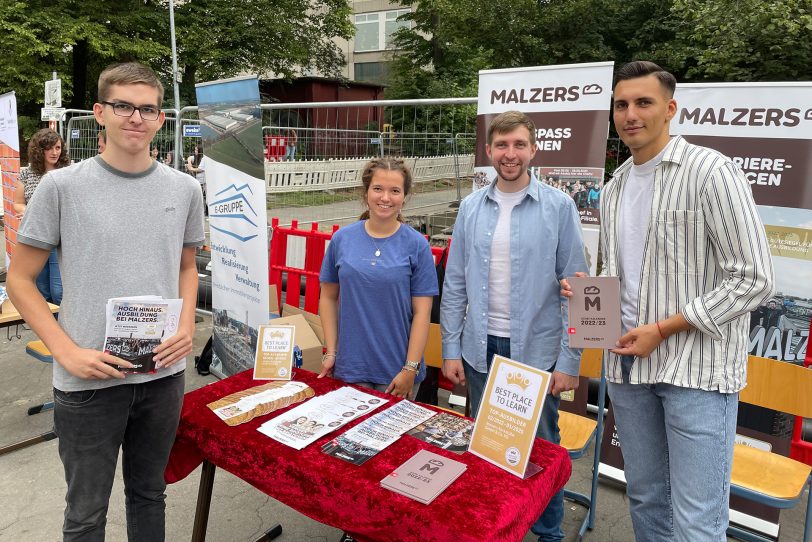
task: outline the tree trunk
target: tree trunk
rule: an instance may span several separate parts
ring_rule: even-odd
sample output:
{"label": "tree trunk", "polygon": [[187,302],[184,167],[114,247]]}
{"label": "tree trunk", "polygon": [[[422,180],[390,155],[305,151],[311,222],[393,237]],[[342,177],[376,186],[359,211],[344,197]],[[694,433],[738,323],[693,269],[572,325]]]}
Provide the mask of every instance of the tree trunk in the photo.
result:
{"label": "tree trunk", "polygon": [[93,97],[87,95],[87,77],[88,55],[88,45],[86,40],[79,40],[73,47],[73,67],[73,94],[70,107],[77,109],[84,109],[87,103],[92,103]]}

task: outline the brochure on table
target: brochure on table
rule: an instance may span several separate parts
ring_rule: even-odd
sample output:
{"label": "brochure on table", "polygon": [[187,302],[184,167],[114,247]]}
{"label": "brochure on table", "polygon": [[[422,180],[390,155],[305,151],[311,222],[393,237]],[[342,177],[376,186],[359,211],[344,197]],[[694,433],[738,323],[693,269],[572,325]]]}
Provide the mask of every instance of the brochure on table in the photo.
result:
{"label": "brochure on table", "polygon": [[104,351],[133,364],[134,368],[117,367],[120,371],[130,373],[154,373],[156,370],[153,350],[164,340],[172,336],[177,332],[183,303],[183,299],[164,299],[159,296],[136,296],[108,299],[106,306],[106,327]]}
{"label": "brochure on table", "polygon": [[263,424],[257,430],[277,441],[296,449],[302,449],[323,436],[332,432],[358,417],[369,413],[389,401],[350,387],[343,387],[323,395],[318,396]]}
{"label": "brochure on table", "polygon": [[327,443],[322,449],[325,453],[357,465],[360,465],[399,439],[403,434],[419,424],[434,416],[435,412],[405,400],[373,416]]}
{"label": "brochure on table", "polygon": [[621,321],[620,290],[618,277],[572,277],[568,279],[572,293],[568,305],[568,323],[569,345],[574,348],[614,348],[621,335]]}
{"label": "brochure on table", "polygon": [[424,504],[429,504],[467,469],[467,465],[457,461],[426,450],[421,450],[396,469],[381,481],[381,485],[386,488],[418,501]]}
{"label": "brochure on table", "polygon": [[290,380],[292,376],[294,349],[295,327],[291,325],[260,325],[258,332],[257,350],[255,356],[254,372],[253,376],[254,380]]}
{"label": "brochure on table", "polygon": [[407,434],[423,441],[458,454],[462,454],[468,449],[473,428],[473,422],[460,416],[445,412],[441,412],[410,430]]}
{"label": "brochure on table", "polygon": [[501,356],[494,356],[479,411],[474,426],[469,452],[521,478],[527,478],[540,471],[538,466],[528,462],[551,378],[550,372],[540,370]]}
{"label": "brochure on table", "polygon": [[275,381],[233,393],[207,405],[217,416],[230,426],[242,424],[258,416],[264,415],[314,396],[314,390],[304,383],[293,381]]}

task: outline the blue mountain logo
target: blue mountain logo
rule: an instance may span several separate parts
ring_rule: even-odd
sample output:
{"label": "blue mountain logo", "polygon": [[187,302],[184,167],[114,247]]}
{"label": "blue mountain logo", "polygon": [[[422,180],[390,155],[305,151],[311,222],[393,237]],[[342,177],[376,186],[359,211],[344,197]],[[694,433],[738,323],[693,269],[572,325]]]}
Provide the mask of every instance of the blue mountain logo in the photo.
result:
{"label": "blue mountain logo", "polygon": [[[258,236],[256,231],[259,227],[256,221],[259,215],[252,205],[246,194],[253,196],[253,191],[248,183],[238,186],[233,183],[215,194],[215,200],[208,203],[209,207],[210,228],[245,242]],[[246,223],[253,227],[254,233],[246,233]]]}

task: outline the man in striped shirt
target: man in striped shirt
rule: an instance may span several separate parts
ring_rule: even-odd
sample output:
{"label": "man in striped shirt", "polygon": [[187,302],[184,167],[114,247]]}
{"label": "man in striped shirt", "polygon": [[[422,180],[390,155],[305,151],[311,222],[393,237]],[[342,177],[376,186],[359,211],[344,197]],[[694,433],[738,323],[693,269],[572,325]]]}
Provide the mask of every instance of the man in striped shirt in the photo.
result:
{"label": "man in striped shirt", "polygon": [[770,296],[774,288],[773,268],[765,233],[748,184],[740,169],[722,154],[669,135],[669,124],[677,109],[674,76],[653,63],[640,61],[627,64],[616,73],[612,113],[618,134],[631,150],[632,158],[618,168],[601,198],[601,232],[605,276],[620,276],[623,335],[607,356],[609,390],[623,453],[630,506],[636,539],[649,541],[724,541],[728,522],[729,487],[739,392],[746,384],[749,313]]}

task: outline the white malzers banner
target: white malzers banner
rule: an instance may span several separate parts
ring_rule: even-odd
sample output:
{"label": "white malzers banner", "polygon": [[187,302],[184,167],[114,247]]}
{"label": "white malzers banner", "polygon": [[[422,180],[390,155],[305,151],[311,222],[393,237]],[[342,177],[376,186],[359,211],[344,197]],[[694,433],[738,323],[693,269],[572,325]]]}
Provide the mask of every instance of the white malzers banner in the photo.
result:
{"label": "white malzers banner", "polygon": [[809,280],[812,268],[812,83],[762,83],[758,84],[690,84],[678,86],[676,96],[678,111],[671,123],[672,133],[682,135],[690,142],[712,148],[730,157],[742,169],[752,188],[754,197],[767,233],[776,276],[776,295],[751,313],[749,352],[753,355],[802,364],[807,353],[812,306],[812,284]]}

